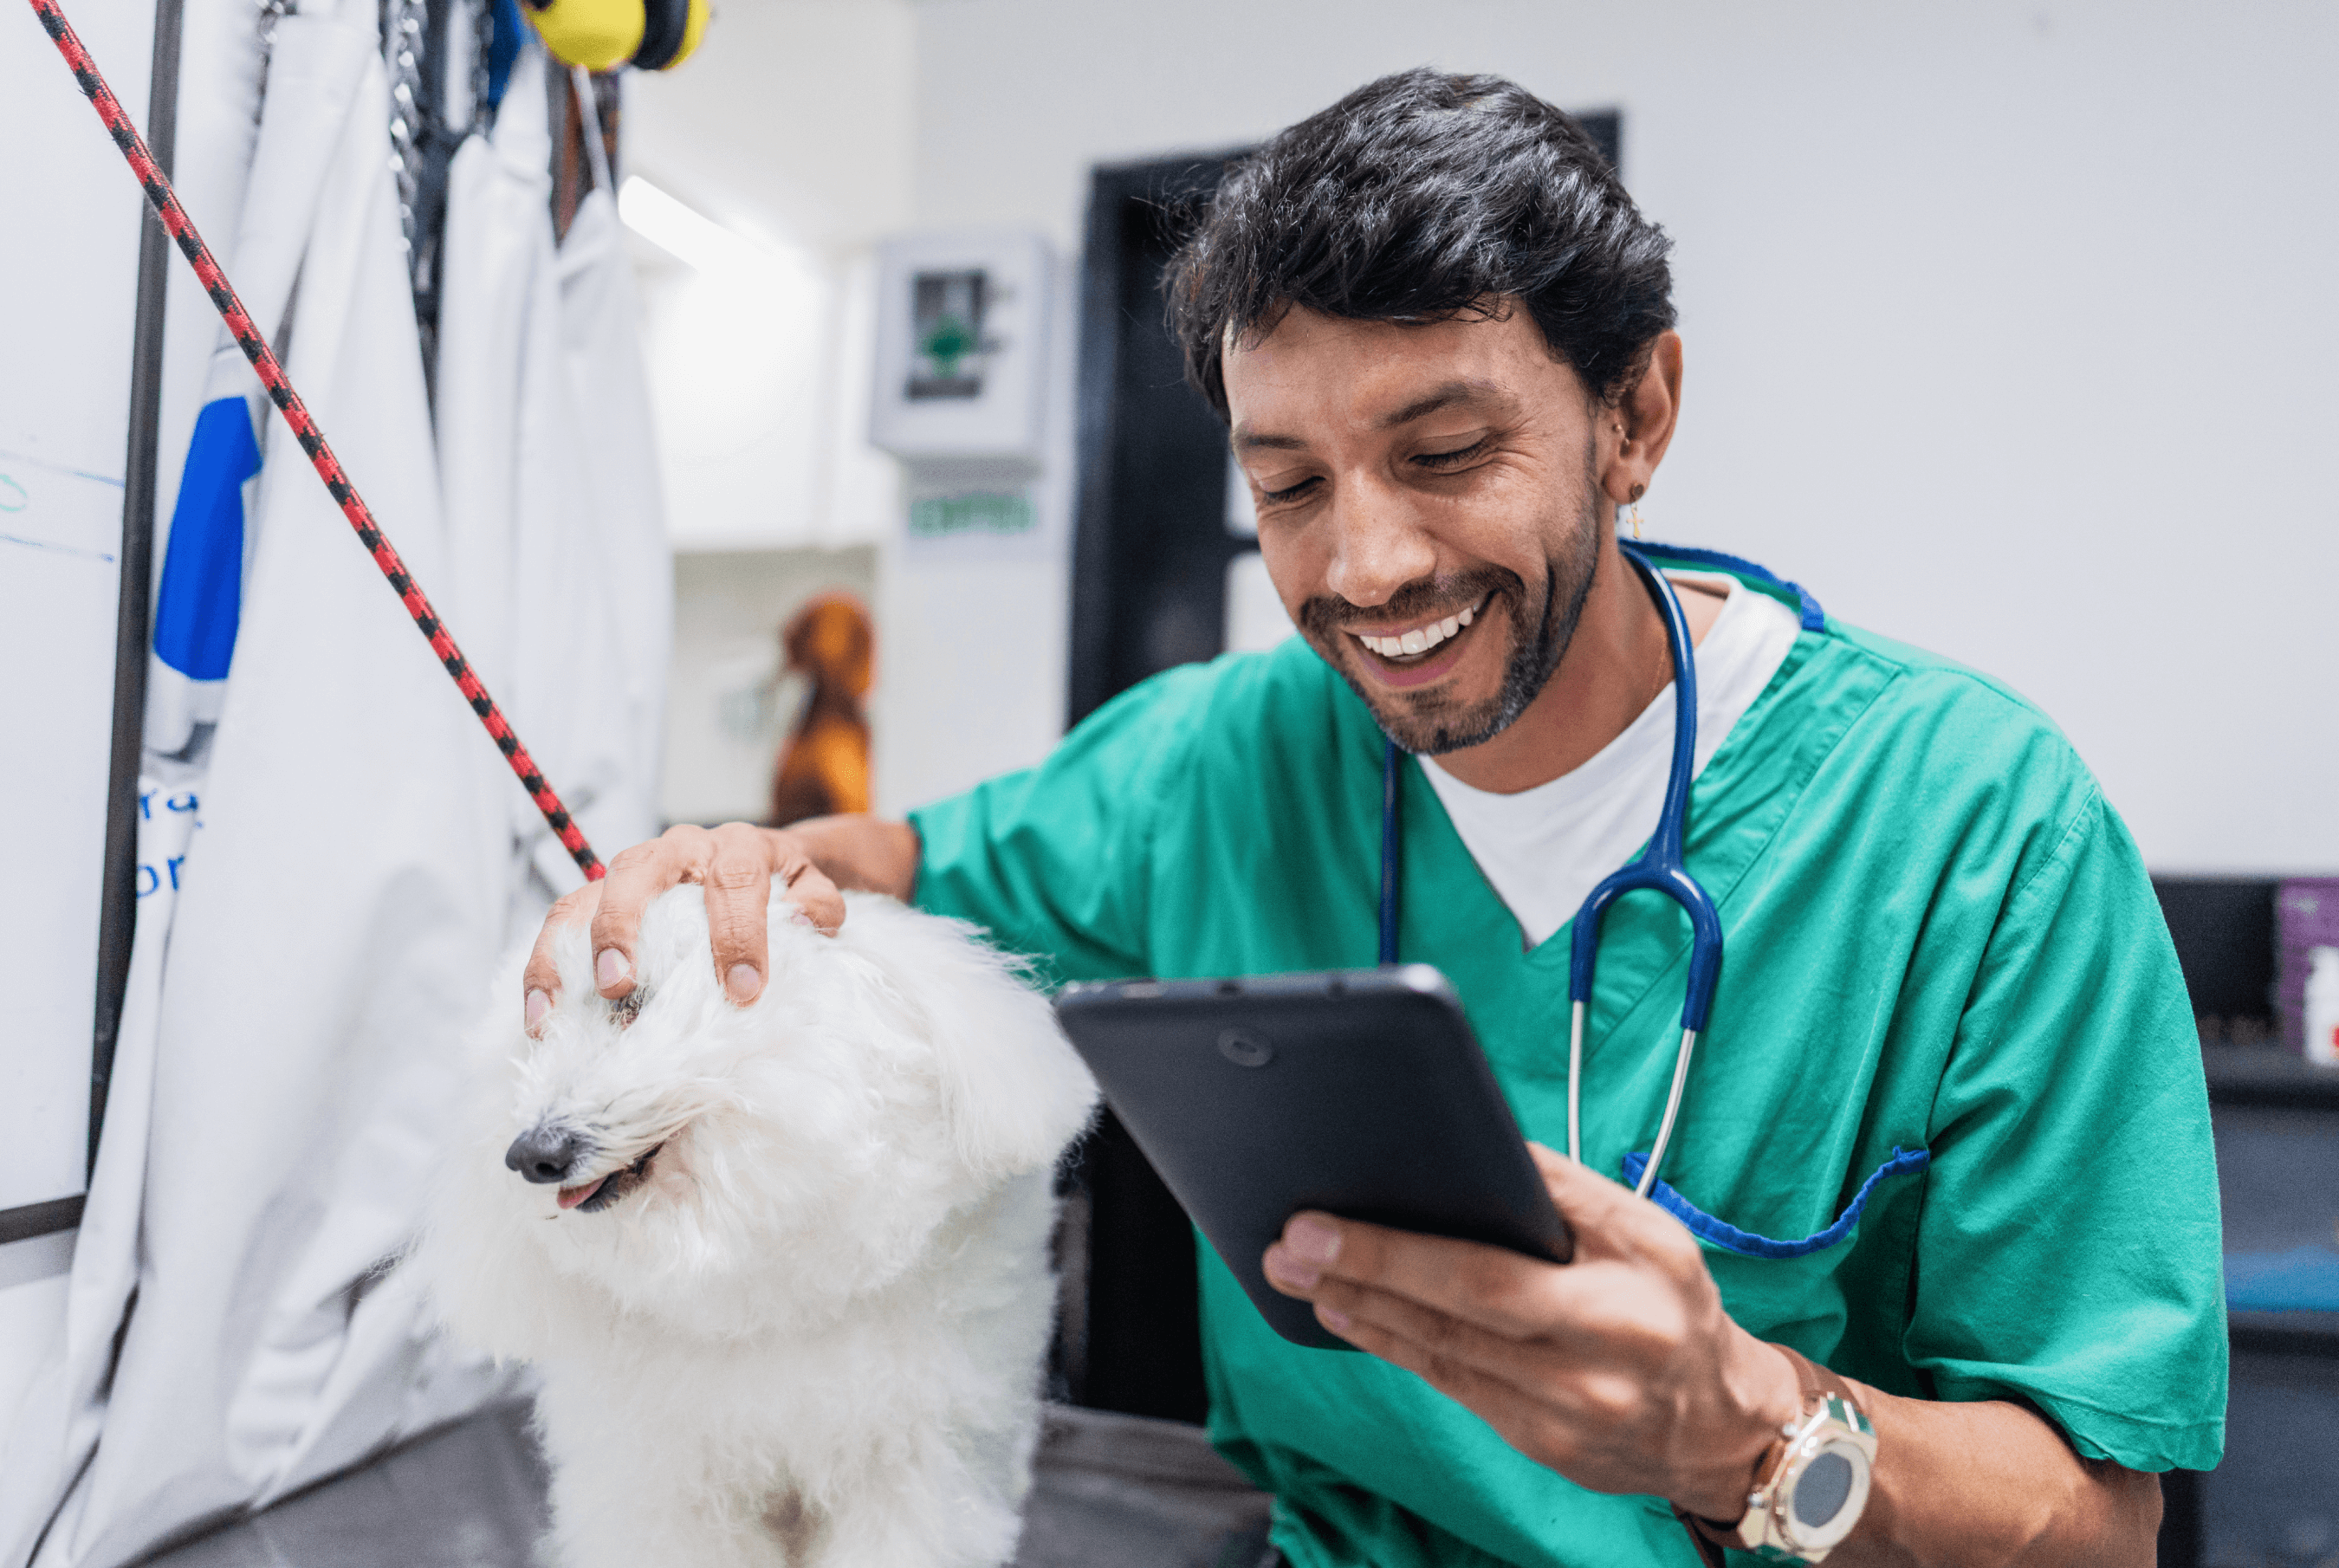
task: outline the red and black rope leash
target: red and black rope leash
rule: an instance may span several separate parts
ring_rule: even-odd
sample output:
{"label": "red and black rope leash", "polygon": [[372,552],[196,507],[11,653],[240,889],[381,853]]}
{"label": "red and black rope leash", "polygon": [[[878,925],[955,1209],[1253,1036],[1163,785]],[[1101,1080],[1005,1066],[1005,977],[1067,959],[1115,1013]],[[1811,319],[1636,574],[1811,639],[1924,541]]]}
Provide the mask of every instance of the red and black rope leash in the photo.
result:
{"label": "red and black rope leash", "polygon": [[602,878],[606,869],[475,673],[347,477],[266,340],[255,326],[136,130],[54,0],[29,1],[128,163],[165,229],[190,261],[213,303],[336,502],[538,809],[588,881]]}

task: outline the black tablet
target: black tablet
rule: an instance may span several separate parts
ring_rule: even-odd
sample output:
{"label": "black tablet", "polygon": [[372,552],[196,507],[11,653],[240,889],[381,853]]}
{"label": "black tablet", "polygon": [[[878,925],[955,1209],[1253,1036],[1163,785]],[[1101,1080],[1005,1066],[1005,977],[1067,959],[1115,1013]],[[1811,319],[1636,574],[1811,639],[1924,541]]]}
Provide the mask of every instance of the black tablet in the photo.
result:
{"label": "black tablet", "polygon": [[1136,981],[1069,986],[1057,999],[1058,1016],[1125,1128],[1269,1323],[1285,1338],[1310,1347],[1349,1348],[1318,1325],[1309,1304],[1283,1296],[1265,1281],[1260,1257],[1295,1211],[1311,1208],[1384,1226],[1487,1243],[1564,1264],[1573,1256],[1573,1237],[1556,1210],[1449,983],[1435,968],[1419,966],[1223,980]]}

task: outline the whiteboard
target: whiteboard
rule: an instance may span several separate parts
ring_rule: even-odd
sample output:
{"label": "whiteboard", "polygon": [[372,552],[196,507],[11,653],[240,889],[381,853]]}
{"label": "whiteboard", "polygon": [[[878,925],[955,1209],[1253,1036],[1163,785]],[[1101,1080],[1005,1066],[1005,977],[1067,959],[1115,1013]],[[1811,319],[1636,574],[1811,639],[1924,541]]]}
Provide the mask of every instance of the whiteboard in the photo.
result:
{"label": "whiteboard", "polygon": [[[113,663],[141,192],[29,6],[0,6],[0,146],[39,151],[11,161],[6,183],[11,232],[39,241],[0,247],[0,297],[39,303],[0,320],[0,852],[10,895],[0,901],[0,993],[9,1000],[0,1031],[0,1210],[74,1195],[84,1188],[114,670]],[[146,106],[152,9],[135,0],[79,0],[67,13],[123,102],[140,116]]]}

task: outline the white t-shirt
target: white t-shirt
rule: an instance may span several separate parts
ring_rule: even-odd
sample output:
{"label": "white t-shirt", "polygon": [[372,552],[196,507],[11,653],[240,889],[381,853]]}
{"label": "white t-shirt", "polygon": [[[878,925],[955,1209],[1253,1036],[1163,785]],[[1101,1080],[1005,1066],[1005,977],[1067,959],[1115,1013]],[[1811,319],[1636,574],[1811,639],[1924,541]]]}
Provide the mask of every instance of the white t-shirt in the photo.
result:
{"label": "white t-shirt", "polygon": [[[1636,855],[1657,826],[1672,754],[1675,696],[1670,682],[1641,715],[1605,747],[1570,773],[1527,790],[1507,794],[1481,791],[1453,777],[1432,756],[1423,770],[1482,873],[1520,923],[1529,947],[1539,946],[1573,918],[1595,884]],[[1795,610],[1725,576],[1673,570],[1672,581],[1725,591],[1727,602],[1694,651],[1699,694],[1695,768],[1700,774],[1737,721],[1766,687],[1797,639],[1801,621]]]}

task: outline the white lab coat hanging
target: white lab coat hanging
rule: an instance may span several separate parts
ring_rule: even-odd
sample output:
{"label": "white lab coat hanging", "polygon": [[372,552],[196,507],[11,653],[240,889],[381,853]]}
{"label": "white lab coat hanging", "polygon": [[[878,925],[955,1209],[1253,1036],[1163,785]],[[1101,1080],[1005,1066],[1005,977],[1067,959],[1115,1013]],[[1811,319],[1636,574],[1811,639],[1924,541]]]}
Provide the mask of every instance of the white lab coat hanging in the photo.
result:
{"label": "white lab coat hanging", "polygon": [[[136,1290],[92,1459],[42,1549],[42,1564],[125,1562],[195,1519],[268,1502],[477,1404],[504,1385],[431,1336],[420,1301],[383,1264],[408,1238],[457,1075],[456,1038],[484,999],[495,939],[488,793],[474,723],[281,426],[271,426],[233,660],[218,720],[200,836],[188,853],[161,989]],[[255,248],[271,232],[299,259],[289,370],[360,486],[426,586],[448,572],[426,399],[387,162],[388,99],[366,6],[346,25],[314,6],[281,20],[239,268],[258,278],[271,263]],[[269,178],[274,134],[330,148],[321,181],[297,190]]]}
{"label": "white lab coat hanging", "polygon": [[620,663],[618,684],[607,693],[606,721],[624,744],[623,795],[609,804],[613,847],[634,842],[656,831],[666,696],[673,639],[673,564],[663,510],[663,486],[639,333],[640,306],[607,171],[596,169],[601,183],[582,201],[558,252],[563,330],[598,544],[596,557],[607,587]]}
{"label": "white lab coat hanging", "polygon": [[[662,577],[639,567],[630,583],[614,578],[606,532],[595,422],[587,413],[605,389],[578,387],[564,350],[565,311],[549,214],[551,146],[542,49],[530,40],[514,71],[491,141],[474,137],[458,153],[450,173],[437,388],[437,420],[444,502],[455,568],[455,598],[477,666],[590,838],[607,854],[656,833],[629,696],[646,705],[663,683],[663,656],[645,670],[633,649],[643,639],[612,632],[627,596],[666,596]],[[516,789],[504,794],[510,899],[507,936],[531,935],[548,900],[582,879],[532,804]]]}

